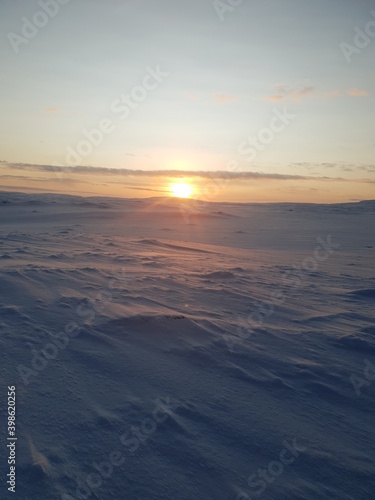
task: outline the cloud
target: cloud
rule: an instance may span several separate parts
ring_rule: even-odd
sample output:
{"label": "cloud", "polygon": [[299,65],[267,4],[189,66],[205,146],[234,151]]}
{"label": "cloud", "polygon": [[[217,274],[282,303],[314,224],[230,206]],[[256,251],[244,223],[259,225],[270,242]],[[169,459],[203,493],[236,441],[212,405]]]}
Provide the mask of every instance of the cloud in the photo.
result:
{"label": "cloud", "polygon": [[330,162],[318,163],[300,162],[296,162],[291,164],[292,166],[299,167],[303,167],[309,170],[314,169],[322,169],[320,168],[327,169],[325,168],[331,169],[335,169],[339,171],[350,172],[360,172],[375,173],[375,165],[367,164],[360,164],[344,163],[340,162],[336,163]]}
{"label": "cloud", "polygon": [[370,173],[375,173],[375,166],[371,165],[362,165],[357,167],[357,170],[364,171]]}
{"label": "cloud", "polygon": [[51,172],[75,174],[80,174],[103,175],[109,176],[113,175],[120,176],[149,177],[173,177],[177,178],[192,177],[215,179],[231,178],[234,179],[292,179],[304,179],[305,176],[278,174],[270,174],[259,172],[255,172],[243,171],[239,172],[221,171],[205,171],[183,170],[140,170],[121,168],[98,167],[90,166],[79,166],[71,167],[47,165],[30,164],[20,163],[0,162],[4,166],[26,171]]}
{"label": "cloud", "polygon": [[340,97],[346,95],[353,97],[364,97],[370,95],[367,91],[359,88],[355,88],[344,91],[340,89],[323,91],[317,89],[312,86],[301,86],[294,88],[283,85],[276,85],[274,94],[264,96],[264,98],[262,99],[275,103],[288,100],[296,103],[300,103],[305,98],[323,99]]}
{"label": "cloud", "polygon": [[271,95],[267,96],[264,96],[264,100],[266,100],[274,103],[278,103],[284,100],[285,98],[284,96],[278,95]]}
{"label": "cloud", "polygon": [[[29,180],[30,182],[47,183],[51,183],[51,178],[46,178],[48,177],[43,178],[39,177],[28,177],[24,175],[2,175],[1,173],[0,178],[2,180]],[[64,182],[67,183],[75,183],[77,184],[81,182],[80,179],[75,178],[71,177],[64,177]],[[90,182],[86,182],[86,184],[95,185],[97,184]]]}
{"label": "cloud", "polygon": [[276,93],[271,95],[264,96],[264,99],[272,102],[277,103],[286,100],[290,100],[293,102],[301,102],[302,99],[308,97],[312,97],[316,89],[312,86],[307,86],[296,88],[288,88],[284,85],[276,85],[275,88]]}
{"label": "cloud", "polygon": [[[328,181],[353,182],[353,179],[348,179],[337,177],[296,175],[290,174],[269,173],[248,171],[205,171],[183,170],[139,170],[120,168],[114,168],[87,166],[68,167],[60,166],[29,164],[4,162],[0,162],[7,167],[26,171],[53,172],[72,175],[77,174],[105,175],[106,176],[145,177],[152,178],[158,177],[171,178],[184,178],[188,177],[215,180],[215,179],[248,180],[276,180],[285,181],[289,180],[324,181]],[[368,179],[363,180],[356,179],[357,182],[375,182]]]}
{"label": "cloud", "polygon": [[[47,191],[46,188],[40,188],[21,185],[16,184],[18,185],[11,185],[1,186],[2,193],[3,192],[19,192],[42,193],[54,193],[61,194],[61,190],[53,189],[49,187]],[[82,191],[80,188],[80,194],[94,195],[97,196],[97,192],[87,191]],[[24,180],[28,180],[25,177]]]}
{"label": "cloud", "polygon": [[187,94],[185,94],[186,99],[190,101],[197,101],[199,98],[197,94],[189,93]]}
{"label": "cloud", "polygon": [[368,96],[369,94],[366,90],[357,88],[354,88],[347,91],[347,94],[354,97],[361,97]]}
{"label": "cloud", "polygon": [[169,191],[165,189],[159,189],[140,187],[130,186],[126,185],[128,186],[124,186],[124,188],[134,190],[146,191],[153,192],[164,193],[168,193]]}
{"label": "cloud", "polygon": [[214,96],[214,101],[218,103],[223,103],[236,102],[238,101],[238,97],[232,94],[230,94],[216,93]]}
{"label": "cloud", "polygon": [[51,114],[58,113],[60,111],[59,108],[49,107],[51,108],[46,108],[45,111],[46,113]]}

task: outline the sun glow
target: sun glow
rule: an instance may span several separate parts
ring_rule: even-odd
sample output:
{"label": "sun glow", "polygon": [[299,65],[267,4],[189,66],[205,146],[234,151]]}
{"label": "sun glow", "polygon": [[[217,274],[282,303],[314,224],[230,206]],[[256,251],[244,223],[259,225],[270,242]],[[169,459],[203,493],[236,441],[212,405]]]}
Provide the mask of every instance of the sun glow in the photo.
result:
{"label": "sun glow", "polygon": [[193,193],[193,188],[188,184],[184,182],[179,182],[181,183],[175,183],[171,184],[170,189],[172,196],[178,197],[181,198],[190,198]]}

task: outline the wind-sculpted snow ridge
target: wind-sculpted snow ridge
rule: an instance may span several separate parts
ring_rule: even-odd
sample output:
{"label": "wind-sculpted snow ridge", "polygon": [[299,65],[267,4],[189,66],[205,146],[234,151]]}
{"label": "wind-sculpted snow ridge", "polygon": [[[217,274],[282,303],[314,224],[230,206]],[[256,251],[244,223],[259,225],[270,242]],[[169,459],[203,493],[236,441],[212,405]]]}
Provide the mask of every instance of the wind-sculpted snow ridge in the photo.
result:
{"label": "wind-sculpted snow ridge", "polygon": [[[177,200],[127,200],[1,193],[0,218],[0,314],[1,390],[4,395],[9,384],[17,387],[17,494],[19,498],[44,499],[200,499],[370,499],[375,491],[373,417],[375,406],[375,368],[373,244],[374,225],[373,202],[329,206],[282,204],[268,205],[206,204],[205,215],[187,223]],[[0,416],[5,421],[4,404]]]}
{"label": "wind-sculpted snow ridge", "polygon": [[138,243],[146,245],[159,247],[163,248],[193,252],[205,253],[209,253],[209,251],[202,249],[198,248],[194,248],[187,246],[181,245],[177,245],[165,242],[159,241],[155,239],[143,239],[138,241]]}

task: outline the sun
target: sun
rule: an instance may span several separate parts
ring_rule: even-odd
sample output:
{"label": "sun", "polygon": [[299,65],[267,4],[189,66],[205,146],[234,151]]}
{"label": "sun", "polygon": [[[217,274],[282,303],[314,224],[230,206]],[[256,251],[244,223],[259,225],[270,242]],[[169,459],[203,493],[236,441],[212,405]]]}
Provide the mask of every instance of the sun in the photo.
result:
{"label": "sun", "polygon": [[176,197],[183,198],[190,198],[193,193],[193,188],[188,184],[184,182],[179,182],[181,183],[175,183],[171,184],[170,189],[172,195]]}

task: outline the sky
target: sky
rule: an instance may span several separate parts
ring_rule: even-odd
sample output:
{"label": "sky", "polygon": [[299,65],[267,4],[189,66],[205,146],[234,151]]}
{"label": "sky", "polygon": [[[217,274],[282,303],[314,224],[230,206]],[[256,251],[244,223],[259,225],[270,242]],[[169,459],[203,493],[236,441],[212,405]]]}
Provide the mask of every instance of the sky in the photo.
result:
{"label": "sky", "polygon": [[216,201],[289,201],[334,202],[375,199],[375,90],[375,3],[371,0],[108,0],[0,0],[0,106],[0,189],[33,192],[66,192],[71,194],[140,197],[169,195],[171,182],[186,182],[192,185],[195,197]]}

